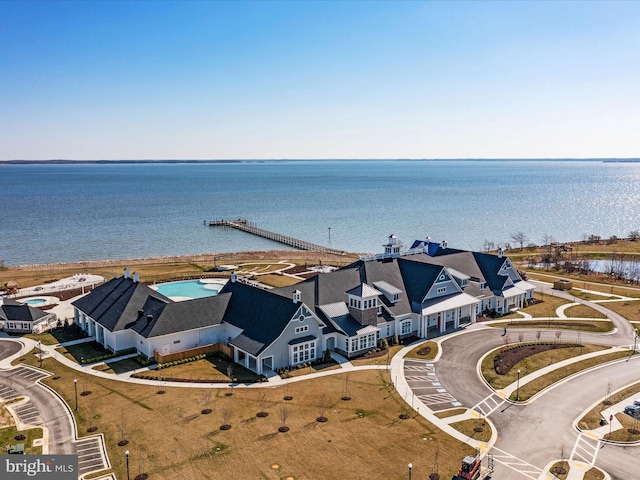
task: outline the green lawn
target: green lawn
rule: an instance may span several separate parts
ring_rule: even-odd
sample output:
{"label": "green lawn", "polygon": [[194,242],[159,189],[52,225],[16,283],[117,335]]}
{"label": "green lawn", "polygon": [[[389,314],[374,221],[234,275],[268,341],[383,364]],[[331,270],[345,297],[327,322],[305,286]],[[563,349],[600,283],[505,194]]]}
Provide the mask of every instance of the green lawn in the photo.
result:
{"label": "green lawn", "polygon": [[[42,454],[42,447],[33,447],[33,441],[42,438],[43,434],[41,427],[27,430],[17,430],[15,426],[10,426],[8,427],[0,428],[0,453],[5,455],[7,452],[7,447],[21,443],[23,443],[25,448],[24,453],[27,454]],[[16,440],[14,437],[20,434],[26,436],[26,440]]]}

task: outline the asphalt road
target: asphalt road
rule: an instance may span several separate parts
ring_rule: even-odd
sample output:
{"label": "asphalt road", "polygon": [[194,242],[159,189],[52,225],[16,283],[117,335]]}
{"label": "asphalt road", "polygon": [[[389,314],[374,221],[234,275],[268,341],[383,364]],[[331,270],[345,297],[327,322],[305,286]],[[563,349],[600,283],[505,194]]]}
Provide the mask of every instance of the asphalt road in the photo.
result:
{"label": "asphalt road", "polygon": [[[461,334],[448,338],[442,342],[442,356],[435,364],[435,372],[443,388],[466,407],[481,411],[490,418],[497,430],[498,439],[492,450],[495,461],[494,478],[514,480],[537,479],[544,467],[550,462],[562,458],[592,463],[608,472],[613,480],[629,480],[637,477],[637,457],[640,447],[621,447],[600,443],[580,433],[572,425],[584,410],[605,397],[608,382],[612,381],[614,390],[640,380],[640,356],[628,362],[620,362],[596,369],[568,380],[547,391],[527,405],[512,405],[496,396],[479,376],[477,370],[478,362],[485,353],[504,344],[503,330],[476,326]],[[582,342],[610,345],[629,345],[633,343],[633,328],[624,318],[600,305],[576,299],[608,315],[618,330],[613,334],[598,334],[580,333]],[[508,328],[510,342],[516,341],[521,331],[528,340],[534,340],[535,330]],[[543,330],[541,339],[555,340],[555,329]],[[570,294],[553,291],[553,295],[575,300]],[[578,334],[564,331],[564,341]],[[544,294],[550,294],[551,290],[543,287]]]}
{"label": "asphalt road", "polygon": [[[68,414],[67,407],[60,398],[45,387],[34,382],[40,378],[44,378],[50,374],[24,366],[8,370],[0,370],[0,385],[13,389],[20,396],[28,396],[32,407],[24,410],[24,418],[37,426],[46,427],[49,431],[49,452],[59,454],[76,454],[75,447],[73,443],[74,435],[73,425]],[[19,343],[3,339],[0,343],[0,360],[18,352],[21,347]],[[33,415],[32,408],[36,411],[38,415]]]}

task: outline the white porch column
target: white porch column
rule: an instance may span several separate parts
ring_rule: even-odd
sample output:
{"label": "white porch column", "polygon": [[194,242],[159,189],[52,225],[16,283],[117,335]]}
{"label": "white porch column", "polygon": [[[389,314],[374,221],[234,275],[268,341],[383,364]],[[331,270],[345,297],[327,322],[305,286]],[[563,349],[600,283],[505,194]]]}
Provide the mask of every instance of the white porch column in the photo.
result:
{"label": "white porch column", "polygon": [[233,354],[234,362],[237,363],[238,363],[238,352],[237,348],[233,347]]}
{"label": "white porch column", "polygon": [[476,306],[475,304],[469,306],[470,311],[470,315],[471,323],[476,323]]}
{"label": "white porch column", "polygon": [[440,312],[439,317],[440,315],[440,333],[445,333],[446,329],[446,312]]}
{"label": "white porch column", "polygon": [[459,328],[459,318],[460,320],[459,312],[459,308],[455,308],[454,311],[454,328],[457,329]]}

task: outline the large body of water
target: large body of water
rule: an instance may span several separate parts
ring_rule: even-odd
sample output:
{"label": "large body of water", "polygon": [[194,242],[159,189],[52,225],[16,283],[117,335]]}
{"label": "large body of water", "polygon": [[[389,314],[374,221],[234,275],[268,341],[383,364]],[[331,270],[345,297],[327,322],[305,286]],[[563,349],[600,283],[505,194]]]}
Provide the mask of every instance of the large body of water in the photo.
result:
{"label": "large body of water", "polygon": [[531,243],[541,244],[544,235],[551,235],[558,241],[578,240],[588,235],[623,236],[640,227],[640,163],[607,163],[596,161],[459,161],[287,161],[256,163],[165,164],[0,165],[0,259],[10,265],[287,248],[245,233],[204,226],[203,220],[246,217],[260,227],[338,249],[360,252],[379,252],[388,235],[394,233],[406,244],[428,235],[438,241],[446,239],[452,248],[481,249],[485,241],[514,243],[510,236],[522,231]]}

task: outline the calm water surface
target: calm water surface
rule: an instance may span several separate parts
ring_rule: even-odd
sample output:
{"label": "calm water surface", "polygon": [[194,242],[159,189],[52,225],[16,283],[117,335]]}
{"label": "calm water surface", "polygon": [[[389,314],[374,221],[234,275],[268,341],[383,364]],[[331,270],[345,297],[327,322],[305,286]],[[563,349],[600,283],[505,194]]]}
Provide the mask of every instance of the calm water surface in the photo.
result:
{"label": "calm water surface", "polygon": [[285,248],[278,244],[240,232],[205,227],[203,220],[243,217],[255,222],[259,227],[340,249],[362,252],[379,252],[387,236],[393,232],[405,243],[429,235],[437,241],[446,239],[452,247],[480,249],[485,241],[512,242],[510,235],[521,230],[532,243],[540,243],[546,233],[558,240],[577,240],[586,235],[625,236],[631,229],[640,228],[640,163],[608,163],[589,161],[464,161],[292,161],[259,163],[76,165],[0,165],[0,257],[8,265]]}

